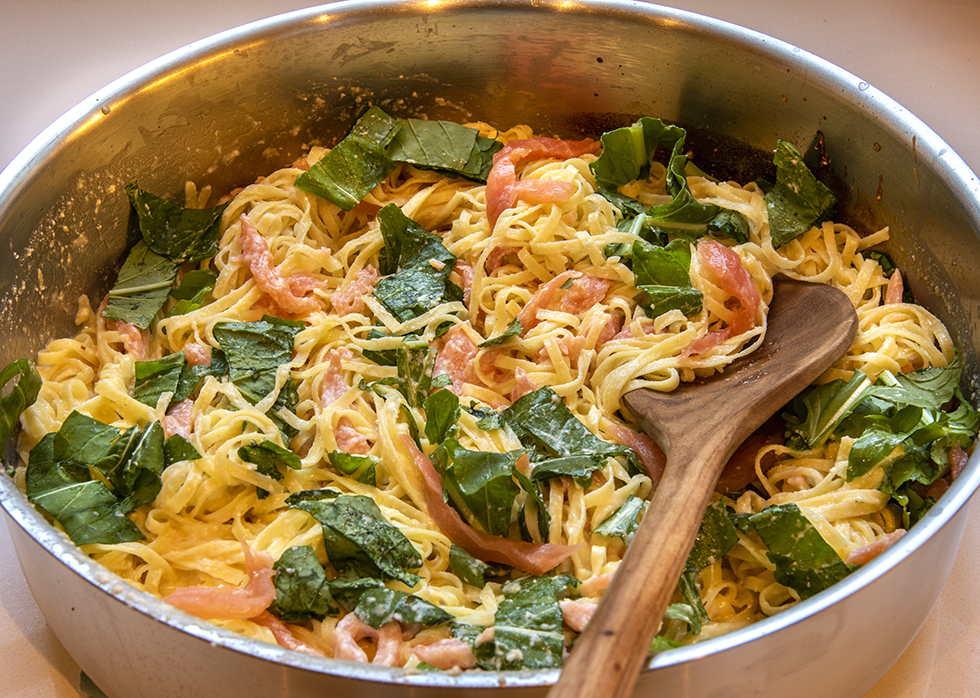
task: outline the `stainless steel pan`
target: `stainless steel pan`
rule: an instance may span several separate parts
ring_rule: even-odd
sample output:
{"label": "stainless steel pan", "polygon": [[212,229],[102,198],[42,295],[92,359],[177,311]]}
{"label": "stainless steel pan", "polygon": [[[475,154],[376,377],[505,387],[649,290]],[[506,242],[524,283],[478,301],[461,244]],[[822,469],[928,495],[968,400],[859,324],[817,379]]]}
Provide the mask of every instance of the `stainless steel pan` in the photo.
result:
{"label": "stainless steel pan", "polygon": [[[648,113],[689,126],[698,158],[745,179],[781,137],[805,148],[821,133],[841,193],[840,218],[863,230],[892,225],[891,252],[907,272],[915,294],[946,322],[965,356],[968,394],[978,393],[978,278],[970,261],[980,259],[980,185],[964,163],[936,134],[894,102],[853,75],[782,42],[729,24],[657,6],[621,1],[432,0],[425,2],[344,2],[285,15],[215,36],[160,59],[106,87],[50,127],[0,174],[0,363],[33,354],[50,338],[71,333],[75,299],[83,292],[98,297],[106,291],[125,250],[126,199],[121,188],[134,178],[151,191],[178,193],[187,178],[228,190],[293,159],[305,145],[334,142],[365,103],[376,102],[399,114],[530,124],[545,135],[588,136]],[[0,501],[12,520],[11,533],[28,583],[51,628],[80,665],[109,696],[430,695],[543,695],[555,672],[422,674],[312,658],[230,634],[139,593],[83,556],[30,506],[8,477],[1,476]],[[939,505],[895,547],[833,588],[780,615],[716,640],[655,656],[638,684],[638,695],[735,695],[860,696],[883,675],[912,639],[934,604],[952,566],[966,520],[966,503],[980,482],[980,468],[973,461]]]}

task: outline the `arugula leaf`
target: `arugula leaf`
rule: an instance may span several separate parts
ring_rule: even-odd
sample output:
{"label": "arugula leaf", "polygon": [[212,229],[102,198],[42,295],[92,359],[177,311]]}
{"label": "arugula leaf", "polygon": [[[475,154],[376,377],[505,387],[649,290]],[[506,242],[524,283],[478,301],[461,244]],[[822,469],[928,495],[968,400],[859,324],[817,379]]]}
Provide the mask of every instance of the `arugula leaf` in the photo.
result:
{"label": "arugula leaf", "polygon": [[108,294],[106,306],[102,313],[103,317],[111,320],[131,323],[141,329],[147,329],[166,301],[175,280],[181,263],[153,252],[144,241],[140,240],[131,249],[118,274],[115,284]]}
{"label": "arugula leaf", "polygon": [[90,466],[102,473],[111,482],[124,461],[139,431],[136,426],[123,431],[74,410],[65,420],[58,432],[53,455],[59,461],[71,461],[86,468]]}
{"label": "arugula leaf", "polygon": [[379,211],[377,215],[385,245],[379,256],[379,269],[383,276],[374,287],[374,296],[394,316],[402,322],[417,318],[443,302],[462,300],[462,290],[448,279],[457,259],[444,247],[442,237],[426,230],[405,215],[396,204],[388,204]]}
{"label": "arugula leaf", "polygon": [[334,488],[321,488],[312,490],[303,490],[290,494],[286,499],[287,506],[295,507],[298,503],[313,501],[327,501],[336,499],[344,493]]}
{"label": "arugula leaf", "polygon": [[883,464],[895,451],[920,425],[924,411],[918,407],[908,407],[897,411],[891,418],[885,415],[868,415],[859,421],[867,426],[854,442],[849,453],[846,479],[850,481],[867,473],[879,464]]}
{"label": "arugula leaf", "polygon": [[633,243],[632,256],[632,269],[634,273],[636,286],[663,285],[677,286],[690,288],[690,277],[691,251],[690,244],[682,240],[674,240],[664,246],[655,246],[643,240],[638,240]]}
{"label": "arugula leaf", "polygon": [[493,431],[502,427],[502,416],[495,410],[487,406],[483,406],[472,400],[469,405],[463,405],[463,409],[472,415],[477,418],[476,426],[485,431]]}
{"label": "arugula leaf", "polygon": [[947,367],[927,367],[907,373],[895,374],[883,371],[871,392],[874,397],[897,404],[913,405],[932,410],[940,410],[944,404],[952,400],[957,390],[962,372],[962,360],[958,351],[952,361]]}
{"label": "arugula leaf", "polygon": [[300,457],[288,449],[270,440],[263,441],[242,446],[238,450],[239,456],[244,460],[258,466],[258,471],[281,480],[281,474],[278,466],[285,466],[295,470],[300,469],[302,465]]}
{"label": "arugula leaf", "polygon": [[[797,397],[784,417],[789,431],[793,434],[791,445],[814,446],[834,435],[846,435],[856,439],[848,457],[847,479],[854,479],[881,465],[885,470],[885,478],[879,489],[893,497],[903,508],[910,504],[919,506],[910,495],[909,483],[931,484],[947,470],[949,449],[956,443],[970,443],[976,438],[980,421],[980,414],[962,398],[958,386],[963,366],[959,354],[944,368],[927,368],[900,375],[883,372],[873,384],[869,378],[858,372],[846,383],[841,379],[809,390]],[[956,401],[957,407],[948,413],[943,407]]]}
{"label": "arugula leaf", "polygon": [[3,450],[17,423],[22,413],[35,402],[43,381],[33,364],[25,359],[19,359],[5,366],[0,373],[0,395],[14,376],[20,376],[6,396],[0,399],[0,459],[4,459]]}
{"label": "arugula leaf", "polygon": [[229,377],[246,399],[255,404],[275,389],[276,375],[279,366],[291,361],[295,336],[305,325],[301,322],[293,322],[266,315],[262,320],[254,322],[222,322],[215,325],[214,335],[224,352],[229,366]]}
{"label": "arugula leaf", "polygon": [[734,240],[738,243],[746,243],[749,239],[749,227],[748,222],[744,215],[737,211],[721,208],[718,212],[706,225],[709,232],[717,233]]}
{"label": "arugula leaf", "polygon": [[164,454],[165,466],[181,461],[196,460],[203,457],[190,442],[182,436],[178,434],[174,434],[164,441]]}
{"label": "arugula leaf", "polygon": [[[298,455],[274,442],[269,440],[264,440],[260,442],[254,442],[241,446],[237,451],[239,458],[246,462],[256,465],[257,472],[270,477],[278,481],[283,478],[282,467],[288,467],[298,471],[302,466],[301,460]],[[259,498],[263,498],[268,495],[267,491],[259,489]]]}
{"label": "arugula leaf", "polygon": [[630,543],[635,532],[639,525],[639,518],[646,510],[649,503],[634,495],[630,495],[619,508],[594,528],[593,532],[606,537],[620,537],[626,545]]}
{"label": "arugula leaf", "polygon": [[828,188],[816,179],[804,163],[801,153],[790,143],[779,139],[774,156],[774,163],[777,168],[777,183],[765,196],[771,235],[774,247],[779,248],[809,230],[816,224],[829,218],[837,201]]}
{"label": "arugula leaf", "polygon": [[707,567],[722,557],[731,550],[738,541],[738,537],[735,526],[728,514],[728,510],[722,500],[719,499],[708,506],[699,528],[694,544],[688,558],[687,565],[698,571]]}
{"label": "arugula leaf", "polygon": [[368,590],[383,588],[384,584],[380,579],[348,576],[329,580],[312,546],[293,546],[285,551],[273,566],[276,571],[274,582],[276,589],[276,599],[271,608],[283,621],[302,621],[321,618],[338,613],[340,608],[350,611],[355,608],[362,594]]}
{"label": "arugula leaf", "polygon": [[[398,349],[403,348],[407,351],[411,351],[428,348],[428,342],[414,334],[394,335],[401,340],[402,347],[380,350],[361,349],[363,356],[382,366],[398,366]],[[391,337],[372,327],[368,333],[366,339],[378,339]]]}
{"label": "arugula leaf", "polygon": [[495,646],[492,639],[477,644],[477,639],[488,629],[484,627],[455,621],[450,626],[451,636],[467,643],[473,651],[479,668],[489,671],[494,671],[498,668],[494,650]]}
{"label": "arugula leaf", "polygon": [[519,520],[522,538],[528,541],[533,541],[534,537],[530,534],[530,527],[533,523],[537,522],[538,539],[545,542],[549,536],[551,517],[539,482],[534,481],[520,470],[515,468],[514,475],[521,487],[528,495],[521,509]]}
{"label": "arugula leaf", "polygon": [[[697,636],[701,631],[702,623],[708,620],[708,614],[703,604],[697,582],[698,570],[688,562],[683,570],[679,579],[678,586],[686,602],[683,606],[685,607],[683,620],[687,623],[691,634]],[[682,609],[675,609],[676,613]]]}
{"label": "arugula leaf", "polygon": [[379,576],[385,579],[397,579],[412,588],[421,578],[409,571],[419,569],[423,561],[412,544],[401,531],[388,522],[372,498],[360,495],[339,495],[330,500],[317,500],[295,501],[291,506],[308,512],[321,524],[327,556],[335,568],[356,573],[360,576]]}
{"label": "arugula leaf", "polygon": [[161,487],[160,475],[167,464],[164,448],[164,434],[159,422],[152,422],[142,429],[136,426],[121,430],[75,411],[68,416],[56,434],[52,456],[57,464],[70,463],[86,470],[90,467],[102,474],[111,486],[115,497],[123,500],[119,504],[120,511],[127,513],[155,498]]}
{"label": "arugula leaf", "polygon": [[503,333],[495,337],[489,338],[479,343],[478,347],[482,348],[501,345],[509,338],[515,336],[520,336],[524,330],[519,318],[515,318],[506,329]]}
{"label": "arugula leaf", "polygon": [[461,511],[466,519],[491,535],[506,536],[509,530],[514,502],[521,489],[514,479],[517,460],[525,453],[521,450],[499,453],[473,451],[462,448],[455,439],[451,438],[443,442],[432,455],[433,464],[442,472],[444,488],[453,504]]}
{"label": "arugula leaf", "polygon": [[[135,181],[126,186],[127,194],[137,218],[141,238],[130,250],[113,287],[109,292],[103,316],[112,320],[131,323],[141,329],[147,329],[170,295],[181,264],[190,261],[200,261],[217,253],[221,217],[228,203],[209,209],[185,209],[141,189]],[[190,272],[191,282],[200,285],[202,272]]]}
{"label": "arugula leaf", "polygon": [[[135,362],[135,383],[132,397],[140,402],[154,408],[162,395],[166,393],[176,394],[177,389],[186,363],[184,352],[176,352],[156,360]],[[167,407],[175,403],[172,398]]]}
{"label": "arugula leaf", "polygon": [[644,304],[651,308],[654,317],[658,316],[671,310],[679,310],[687,316],[696,315],[702,309],[702,292],[696,289],[675,287],[660,285],[649,286],[645,285],[635,287],[647,294],[648,303]]}
{"label": "arugula leaf", "polygon": [[491,569],[488,564],[472,556],[462,548],[453,542],[450,549],[449,562],[450,571],[465,583],[481,589],[486,583],[486,576]]}
{"label": "arugula leaf", "polygon": [[803,600],[839,582],[852,571],[824,539],[794,503],[769,507],[760,512],[736,519],[737,525],[745,532],[756,531],[768,549],[768,557],[776,565],[775,576],[777,581],[796,590]]}
{"label": "arugula leaf", "polygon": [[562,628],[563,620],[558,598],[577,584],[576,580],[565,575],[552,577],[534,577],[508,583],[501,588],[504,597],[499,604],[495,614],[494,647],[494,663],[499,670],[554,668],[561,666],[564,643]]}
{"label": "arugula leaf", "polygon": [[646,178],[649,173],[652,156],[661,147],[672,148],[677,141],[683,144],[687,132],[678,126],[668,125],[659,119],[651,117],[643,117],[631,126],[617,129],[605,133],[601,136],[602,150],[600,156],[589,165],[598,185],[614,190],[634,180]]}
{"label": "arugula leaf", "polygon": [[702,617],[702,614],[697,608],[689,603],[676,603],[669,605],[663,616],[664,620],[679,620],[687,624],[690,635],[695,636],[701,632],[702,622],[707,619],[706,611]]}
{"label": "arugula leaf", "polygon": [[719,499],[707,507],[692,548],[678,582],[678,588],[685,599],[684,603],[671,604],[663,618],[679,620],[688,625],[688,632],[695,637],[701,632],[702,624],[708,620],[708,614],[703,604],[697,582],[698,572],[724,556],[738,541],[738,535],[734,524],[723,501]]}
{"label": "arugula leaf", "polygon": [[406,162],[425,169],[433,169],[452,176],[456,175],[475,181],[485,182],[492,164],[493,155],[504,144],[479,135],[476,130],[453,122],[393,118],[377,106],[372,106],[360,118],[349,133],[319,161],[296,178],[296,187],[331,201],[344,210],[350,210],[395,169],[395,162]]}
{"label": "arugula leaf", "polygon": [[571,412],[560,397],[549,387],[543,387],[521,397],[502,412],[503,419],[511,428],[528,450],[532,466],[531,475],[532,481],[565,475],[578,479],[590,478],[594,471],[603,467],[609,457],[628,456],[631,452],[628,447],[606,442],[598,438],[579,420]]}
{"label": "arugula leaf", "polygon": [[442,303],[459,299],[455,296],[447,296],[446,289],[452,282],[448,282],[448,274],[430,267],[403,269],[397,273],[380,279],[374,289],[374,296],[391,314],[401,322],[406,322],[420,316]]}
{"label": "arugula leaf", "polygon": [[293,546],[284,551],[272,567],[276,572],[274,583],[276,590],[274,609],[282,621],[303,621],[311,619],[322,619],[332,612],[332,599],[326,573],[311,546]]}
{"label": "arugula leaf", "polygon": [[295,186],[304,191],[326,199],[346,211],[353,209],[366,195],[396,168],[386,149],[402,126],[400,121],[391,117],[378,107],[373,106],[364,113],[345,137],[321,159],[296,178]]}
{"label": "arugula leaf", "polygon": [[116,471],[113,481],[116,495],[126,497],[119,504],[120,511],[128,513],[153,500],[162,488],[161,475],[166,464],[165,451],[165,435],[160,422],[150,422],[143,430],[137,432],[138,436],[126,459]]}
{"label": "arugula leaf", "polygon": [[[48,434],[31,450],[27,471],[27,493],[29,500],[46,511],[58,521],[75,544],[127,542],[143,539],[143,534],[124,514],[152,500],[160,490],[160,478],[164,465],[163,430],[156,421],[141,430],[135,427],[122,431],[74,411],[59,430]],[[113,489],[101,481],[93,479],[89,467],[103,474]]]}
{"label": "arugula leaf", "polygon": [[657,635],[653,640],[649,649],[650,654],[655,654],[683,646],[683,643],[673,640],[661,635]]}
{"label": "arugula leaf", "polygon": [[228,376],[230,370],[223,351],[216,349],[211,350],[211,363],[205,365],[185,364],[176,387],[174,395],[171,401],[171,405],[175,404],[194,395],[199,389],[206,377],[211,376],[218,378]]}
{"label": "arugula leaf", "polygon": [[362,621],[376,629],[392,621],[433,627],[447,623],[454,618],[451,614],[428,601],[408,593],[384,587],[365,590],[360,596],[353,613]]}
{"label": "arugula leaf", "polygon": [[54,455],[57,432],[52,432],[44,436],[30,452],[26,485],[28,499],[55,519],[74,543],[81,546],[93,543],[121,543],[143,540],[144,536],[136,525],[120,510],[117,498],[103,482],[92,480],[87,467],[69,461],[57,462]]}
{"label": "arugula leaf", "polygon": [[409,163],[421,168],[433,169],[480,182],[485,182],[493,163],[493,155],[504,146],[502,142],[479,135],[478,131],[454,122],[416,119],[404,119],[388,149],[388,155],[392,160]]}
{"label": "arugula leaf", "polygon": [[365,389],[375,390],[375,386],[392,386],[403,396],[410,407],[422,409],[433,388],[437,388],[443,385],[432,376],[438,350],[434,347],[429,347],[426,342],[408,344],[406,343],[394,351],[397,370],[397,376],[383,379],[364,385]]}
{"label": "arugula leaf", "polygon": [[167,316],[176,316],[189,313],[203,306],[214,287],[217,274],[210,270],[193,270],[184,275],[179,284],[171,289],[170,294],[177,302],[169,312]]}
{"label": "arugula leaf", "polygon": [[378,211],[378,218],[385,245],[379,255],[379,271],[385,276],[393,274],[402,269],[424,266],[432,267],[429,260],[434,260],[451,266],[457,260],[444,247],[442,237],[425,229],[403,213],[397,205],[389,204]]}
{"label": "arugula leaf", "polygon": [[454,393],[446,389],[439,389],[424,398],[423,407],[426,417],[425,433],[426,437],[431,444],[438,444],[450,437],[461,413],[459,399]]}
{"label": "arugula leaf", "polygon": [[[684,150],[686,130],[651,117],[643,117],[631,126],[613,130],[601,135],[602,153],[590,166],[601,194],[619,208],[625,216],[619,228],[651,241],[657,240],[668,234],[681,234],[695,239],[709,231],[723,232],[740,242],[747,241],[748,224],[740,213],[724,209],[714,204],[702,204],[695,199],[687,183],[688,157]],[[671,153],[667,161],[666,189],[673,198],[670,202],[644,210],[641,204],[615,191],[620,187],[634,180],[645,178],[649,173],[650,165],[660,148],[671,148]]]}
{"label": "arugula leaf", "polygon": [[[904,508],[909,502],[909,485],[915,483],[930,485],[949,470],[948,452],[953,445],[971,443],[976,439],[980,417],[975,409],[962,400],[954,411],[928,410],[913,405],[889,410],[879,415],[855,414],[841,426],[852,432],[863,423],[869,425],[854,444],[849,455],[847,476],[849,480],[864,474],[877,465],[882,465],[885,470],[885,479],[878,489],[889,494]],[[861,404],[862,409],[875,402],[872,398]]]}
{"label": "arugula leaf", "polygon": [[130,201],[137,215],[141,234],[148,247],[156,253],[179,262],[199,261],[217,254],[222,214],[230,202],[209,209],[193,209],[181,207],[141,189],[135,181],[125,187]]}
{"label": "arugula leaf", "polygon": [[862,372],[856,370],[850,380],[836,379],[828,383],[808,389],[793,399],[789,411],[783,414],[786,426],[792,437],[790,446],[799,446],[803,449],[813,448],[825,442],[833,433],[837,426],[867,394],[872,384],[870,378]]}
{"label": "arugula leaf", "polygon": [[342,576],[329,582],[329,587],[332,598],[340,607],[349,612],[353,612],[362,594],[366,591],[373,589],[385,588],[382,580],[370,577]]}
{"label": "arugula leaf", "polygon": [[656,246],[639,239],[634,242],[632,252],[632,269],[634,273],[634,286],[647,294],[648,302],[646,306],[652,308],[652,315],[657,316],[674,309],[679,310],[688,316],[698,313],[702,308],[703,295],[701,291],[692,287],[689,274],[691,259],[691,248],[687,241],[679,239],[672,240],[666,246]]}
{"label": "arugula leaf", "polygon": [[365,484],[376,485],[376,467],[379,459],[369,455],[360,455],[350,454],[339,451],[330,451],[328,455],[328,459],[333,468],[339,472],[349,476],[356,480]]}

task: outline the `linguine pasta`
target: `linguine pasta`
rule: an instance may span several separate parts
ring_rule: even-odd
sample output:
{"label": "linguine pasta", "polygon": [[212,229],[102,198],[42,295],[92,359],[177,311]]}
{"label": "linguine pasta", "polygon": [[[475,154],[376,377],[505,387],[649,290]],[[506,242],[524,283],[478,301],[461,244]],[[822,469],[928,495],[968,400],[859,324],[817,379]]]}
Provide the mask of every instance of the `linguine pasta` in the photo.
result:
{"label": "linguine pasta", "polygon": [[[295,186],[296,177],[328,152],[315,147],[306,157],[235,192],[221,218],[219,250],[213,257],[191,266],[217,272],[208,301],[184,314],[162,314],[145,334],[103,317],[87,297],[79,301],[76,336],[51,342],[36,359],[44,381],[38,400],[23,416],[20,449],[23,456],[76,411],[119,429],[160,421],[165,431],[184,435],[200,457],[175,461],[162,472],[160,493],[130,514],[144,539],[83,545],[84,551],[134,587],[163,598],[184,587],[254,590],[261,584],[253,568],[279,559],[292,548],[308,546],[331,581],[345,576],[325,545],[323,527],[311,511],[286,502],[292,494],[322,491],[369,497],[386,520],[410,542],[421,562],[408,579],[388,578],[385,585],[432,603],[454,620],[426,627],[406,622],[352,632],[349,606],[298,621],[269,611],[239,618],[201,616],[239,633],[315,653],[412,667],[420,664],[473,666],[473,660],[441,660],[416,649],[461,637],[454,624],[491,629],[512,579],[528,577],[527,570],[491,567],[480,585],[465,581],[452,567],[455,540],[434,511],[421,459],[434,458],[426,409],[395,388],[400,368],[376,358],[404,346],[405,338],[438,350],[431,376],[460,399],[454,439],[465,451],[498,454],[524,452],[520,433],[491,419],[523,397],[547,386],[594,437],[618,448],[587,477],[560,475],[535,479],[539,499],[522,487],[511,506],[508,528],[498,538],[571,547],[552,571],[578,580],[562,605],[566,646],[580,629],[625,552],[629,535],[606,535],[596,530],[635,499],[649,500],[659,476],[649,441],[637,432],[621,402],[625,392],[642,387],[663,391],[717,371],[757,347],[764,337],[773,276],[830,284],[846,292],[859,315],[859,331],[848,353],[817,382],[848,380],[859,370],[869,377],[951,365],[957,355],[944,325],[926,309],[895,297],[893,276],[869,250],[889,239],[887,228],[863,237],[845,224],[824,221],[785,245],[773,246],[763,188],[689,175],[688,185],[696,200],[740,213],[748,223],[748,239],[690,243],[689,285],[703,295],[700,311],[652,313],[626,259],[607,253],[611,246],[633,243],[633,234],[616,228],[624,213],[599,192],[590,165],[597,155],[533,158],[521,164],[520,179],[566,183],[565,199],[535,203],[519,199],[490,222],[487,186],[402,163],[350,211]],[[857,437],[851,434],[800,450],[779,436],[748,454],[749,479],[715,496],[731,516],[749,517],[775,506],[794,505],[842,561],[885,547],[906,526],[888,490],[885,464],[849,478],[848,457]],[[168,393],[152,406],[133,398],[138,363],[178,353],[208,356],[222,347],[222,323],[258,322],[268,315],[298,322],[290,358],[275,372],[275,391],[254,402],[233,381],[210,374],[187,400],[170,406]],[[758,532],[739,527],[735,544],[693,577],[707,618],[694,624],[681,613],[668,614],[659,635],[666,644],[702,641],[759,620],[800,602],[801,592],[777,579],[778,570]],[[377,212],[391,203],[423,229],[438,234],[455,261],[448,278],[464,292],[407,319],[397,317],[375,294],[386,244]],[[736,262],[759,296],[748,319],[735,317],[744,307],[708,253]],[[647,207],[667,202],[667,169],[654,163],[648,177],[620,189]],[[296,465],[268,470],[242,457],[242,449],[269,441],[298,457]],[[507,142],[533,138],[527,126],[500,132],[478,123],[481,135]],[[357,455],[374,468],[368,478],[337,467],[338,454]],[[187,207],[203,208],[210,192],[188,185]],[[277,409],[276,400],[289,383],[295,386],[294,410]],[[724,329],[748,321],[748,328],[726,337]],[[394,645],[384,629],[396,624]],[[691,601],[678,590],[677,605]],[[518,319],[521,332],[506,335]]]}

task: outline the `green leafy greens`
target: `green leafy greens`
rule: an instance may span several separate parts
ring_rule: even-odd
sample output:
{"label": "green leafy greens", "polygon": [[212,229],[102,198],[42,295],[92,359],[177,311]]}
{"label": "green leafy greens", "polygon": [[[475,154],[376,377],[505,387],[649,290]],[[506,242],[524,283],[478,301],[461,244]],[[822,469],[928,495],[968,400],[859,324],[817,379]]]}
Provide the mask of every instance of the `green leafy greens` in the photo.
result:
{"label": "green leafy greens", "polygon": [[278,560],[274,563],[276,596],[273,607],[282,621],[303,621],[311,619],[322,619],[334,611],[327,575],[311,546],[293,546],[284,551]]}
{"label": "green leafy greens", "polygon": [[368,590],[384,588],[384,582],[377,578],[345,576],[330,581],[312,546],[294,546],[287,549],[274,564],[275,574],[276,600],[271,608],[282,621],[303,621],[313,619],[322,619],[329,615],[336,615],[340,608],[350,611],[355,608],[361,595]]}
{"label": "green leafy greens", "polygon": [[334,567],[360,577],[380,577],[387,580],[396,579],[411,587],[419,581],[419,577],[410,571],[422,567],[422,559],[409,540],[385,518],[373,499],[360,495],[336,495],[328,494],[321,499],[299,499],[290,501],[291,506],[308,512],[321,524],[327,555]]}
{"label": "green leafy greens", "polygon": [[6,396],[0,399],[0,449],[4,449],[8,439],[12,434],[22,413],[35,402],[41,387],[42,380],[34,365],[25,359],[20,359],[7,365],[0,373],[0,391],[16,376],[20,377]]}
{"label": "green leafy greens", "polygon": [[416,624],[432,627],[447,623],[454,617],[446,611],[420,597],[405,592],[384,587],[366,589],[360,596],[353,612],[359,619],[376,629],[392,621],[409,624]]}
{"label": "green leafy greens", "polygon": [[387,154],[387,147],[402,124],[377,107],[373,106],[365,112],[346,136],[320,160],[295,179],[296,187],[332,202],[344,210],[350,211],[378,184],[394,170],[395,164]]}
{"label": "green leafy greens", "polygon": [[827,186],[817,180],[803,161],[802,155],[792,144],[779,139],[774,157],[777,168],[777,183],[765,196],[773,247],[778,248],[806,232],[814,225],[830,217],[837,200]]}
{"label": "green leafy greens", "polygon": [[457,175],[478,182],[485,182],[493,163],[493,155],[503,147],[502,142],[481,136],[475,129],[448,121],[404,119],[388,149],[388,156],[395,161],[409,163],[421,168],[438,170],[450,175]]}
{"label": "green leafy greens", "polygon": [[454,543],[450,547],[449,565],[450,571],[458,577],[465,583],[481,589],[485,585],[487,576],[491,571],[490,565],[472,556],[459,546]]}
{"label": "green leafy greens", "polygon": [[504,597],[496,610],[494,641],[495,661],[501,670],[523,668],[528,669],[561,667],[564,641],[562,630],[562,616],[558,601],[559,597],[576,585],[576,580],[566,576],[532,578],[510,583],[503,586]]}
{"label": "green leafy greens", "polygon": [[492,165],[493,154],[502,147],[502,143],[480,136],[476,130],[453,122],[395,118],[373,105],[361,116],[347,135],[321,159],[295,180],[298,188],[330,201],[344,210],[350,210],[394,170],[397,162],[405,162],[424,169],[430,169],[476,181],[485,181]]}
{"label": "green leafy greens", "polygon": [[126,514],[153,500],[161,488],[161,474],[175,456],[181,459],[201,457],[182,437],[176,436],[166,440],[159,422],[152,422],[144,428],[134,427],[122,431],[78,412],[71,412],[58,431],[46,434],[31,451],[26,476],[27,498],[58,521],[75,544],[130,542],[143,539],[143,535]]}
{"label": "green leafy greens", "polygon": [[130,323],[141,329],[147,329],[155,316],[163,306],[176,279],[181,263],[153,252],[147,244],[141,240],[131,249],[118,274],[116,282],[108,294],[108,299],[102,315],[108,319]]}
{"label": "green leafy greens", "polygon": [[671,310],[679,310],[689,317],[701,311],[703,295],[701,291],[692,287],[689,274],[691,259],[690,243],[682,239],[675,239],[663,246],[656,246],[639,239],[634,242],[631,257],[634,276],[634,285],[637,289],[646,293],[648,301],[642,305],[653,309],[653,315],[660,315]]}
{"label": "green leafy greens", "polygon": [[914,490],[914,484],[930,485],[948,470],[948,456],[951,446],[970,443],[976,438],[980,424],[980,414],[964,400],[958,387],[963,365],[958,354],[947,367],[931,367],[901,374],[884,371],[874,382],[858,370],[848,382],[841,379],[809,389],[795,398],[784,417],[792,437],[790,445],[801,448],[812,448],[832,437],[850,436],[855,440],[848,457],[847,480],[853,480],[880,466],[885,470],[885,479],[879,489],[891,495],[904,512],[907,525],[913,522],[922,502]]}
{"label": "green leafy greens", "polygon": [[[702,204],[695,199],[687,183],[688,157],[684,150],[686,131],[678,126],[668,125],[654,117],[643,117],[634,124],[605,133],[601,136],[602,153],[590,166],[600,192],[623,212],[624,218],[620,228],[648,241],[658,243],[665,243],[667,234],[677,234],[692,240],[709,232],[719,232],[741,242],[747,241],[748,225],[742,215],[713,204]],[[646,209],[637,201],[617,192],[619,188],[631,181],[648,177],[651,163],[660,148],[668,148],[666,188],[673,199],[668,203]]]}
{"label": "green leafy greens", "polygon": [[757,532],[768,549],[767,555],[776,567],[774,574],[777,581],[796,590],[803,600],[831,586],[848,575],[851,570],[837,554],[795,504],[770,506],[758,513],[735,519],[737,524],[744,532]]}
{"label": "green leafy greens", "polygon": [[648,502],[634,495],[630,495],[619,508],[594,528],[593,532],[606,537],[618,537],[623,540],[628,546],[639,525],[640,518],[648,506]]}
{"label": "green leafy greens", "polygon": [[[155,408],[160,398],[167,393],[175,395],[186,363],[183,352],[176,352],[154,361],[135,361],[135,381],[133,397],[144,404]],[[173,399],[167,405],[173,404]]]}
{"label": "green leafy greens", "polygon": [[356,480],[365,484],[376,485],[376,468],[378,460],[375,456],[349,454],[339,451],[328,452],[328,459],[332,467],[339,472],[351,477]]}
{"label": "green leafy greens", "polygon": [[538,480],[566,475],[579,479],[590,478],[594,471],[602,468],[610,457],[621,456],[632,457],[632,451],[627,447],[603,441],[597,437],[570,411],[561,398],[550,387],[543,387],[521,397],[502,412],[502,418],[511,428],[527,449],[531,462],[531,480]]}
{"label": "green leafy greens", "polygon": [[515,500],[521,489],[515,480],[516,462],[525,452],[518,450],[502,453],[473,451],[462,448],[455,439],[448,439],[442,443],[432,455],[432,463],[443,473],[443,486],[452,502],[465,518],[491,535],[506,536],[510,528],[511,514]]}
{"label": "green leafy greens", "polygon": [[427,231],[409,218],[394,204],[388,204],[377,213],[385,245],[379,257],[380,272],[384,275],[374,288],[374,296],[399,322],[406,322],[422,315],[440,304],[451,301],[461,301],[463,297],[462,289],[448,279],[457,259],[443,246],[441,236]]}
{"label": "green leafy greens", "polygon": [[[215,325],[213,332],[222,349],[228,365],[228,375],[246,400],[255,405],[276,389],[279,368],[291,362],[295,337],[304,327],[304,323],[291,321],[265,315],[262,320],[254,322],[222,322]],[[277,414],[277,410],[293,411],[298,401],[297,389],[292,380],[286,380],[280,388],[269,414],[287,440],[296,432]]]}
{"label": "green leafy greens", "polygon": [[199,261],[213,256],[218,250],[221,217],[228,204],[206,209],[183,208],[141,189],[134,181],[125,187],[131,203],[136,213],[141,234],[148,247],[157,254],[181,263]]}
{"label": "green leafy greens", "polygon": [[214,287],[217,276],[215,272],[208,270],[192,270],[184,275],[179,282],[170,292],[170,296],[177,301],[169,312],[170,316],[182,315],[193,311],[203,306]]}
{"label": "green leafy greens", "polygon": [[[257,472],[277,480],[281,480],[283,476],[282,468],[286,467],[297,471],[302,465],[300,457],[288,449],[270,440],[252,441],[238,449],[238,455],[243,461],[256,465]],[[259,497],[264,498],[269,493],[260,490]]]}
{"label": "green leafy greens", "polygon": [[260,401],[276,388],[276,374],[280,366],[291,361],[295,336],[304,327],[303,323],[288,321],[266,315],[262,320],[255,322],[221,322],[214,327],[214,334],[225,354],[229,367],[229,377],[245,398],[254,404]]}
{"label": "green leafy greens", "polygon": [[558,601],[578,584],[574,577],[564,576],[533,577],[510,582],[501,587],[504,597],[499,604],[495,614],[493,640],[477,646],[476,639],[483,628],[456,623],[452,629],[453,635],[467,642],[474,650],[481,668],[489,670],[509,670],[555,668],[561,667],[564,644],[562,613]]}
{"label": "green leafy greens", "polygon": [[[109,293],[103,316],[112,320],[130,323],[142,329],[147,329],[168,298],[175,283],[180,266],[186,262],[200,261],[214,255],[217,249],[221,217],[227,204],[207,209],[189,209],[178,206],[143,190],[134,182],[125,187],[136,216],[141,238],[129,252]],[[194,276],[190,283],[200,292],[201,276]]]}

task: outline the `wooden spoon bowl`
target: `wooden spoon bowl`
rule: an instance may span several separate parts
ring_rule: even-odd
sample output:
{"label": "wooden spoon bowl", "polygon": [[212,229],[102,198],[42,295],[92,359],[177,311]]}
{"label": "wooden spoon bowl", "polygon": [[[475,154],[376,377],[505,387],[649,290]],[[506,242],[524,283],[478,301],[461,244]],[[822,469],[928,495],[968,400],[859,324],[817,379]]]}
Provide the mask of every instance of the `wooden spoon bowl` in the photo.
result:
{"label": "wooden spoon bowl", "polygon": [[830,286],[783,280],[775,282],[765,339],[757,350],[727,366],[722,374],[684,384],[668,394],[645,389],[629,392],[623,400],[646,433],[664,450],[667,460],[663,477],[622,562],[583,634],[579,638],[550,696],[572,697],[629,696],[676,586],[723,467],[740,443],[841,357],[850,346],[857,331],[857,317],[846,294]]}

